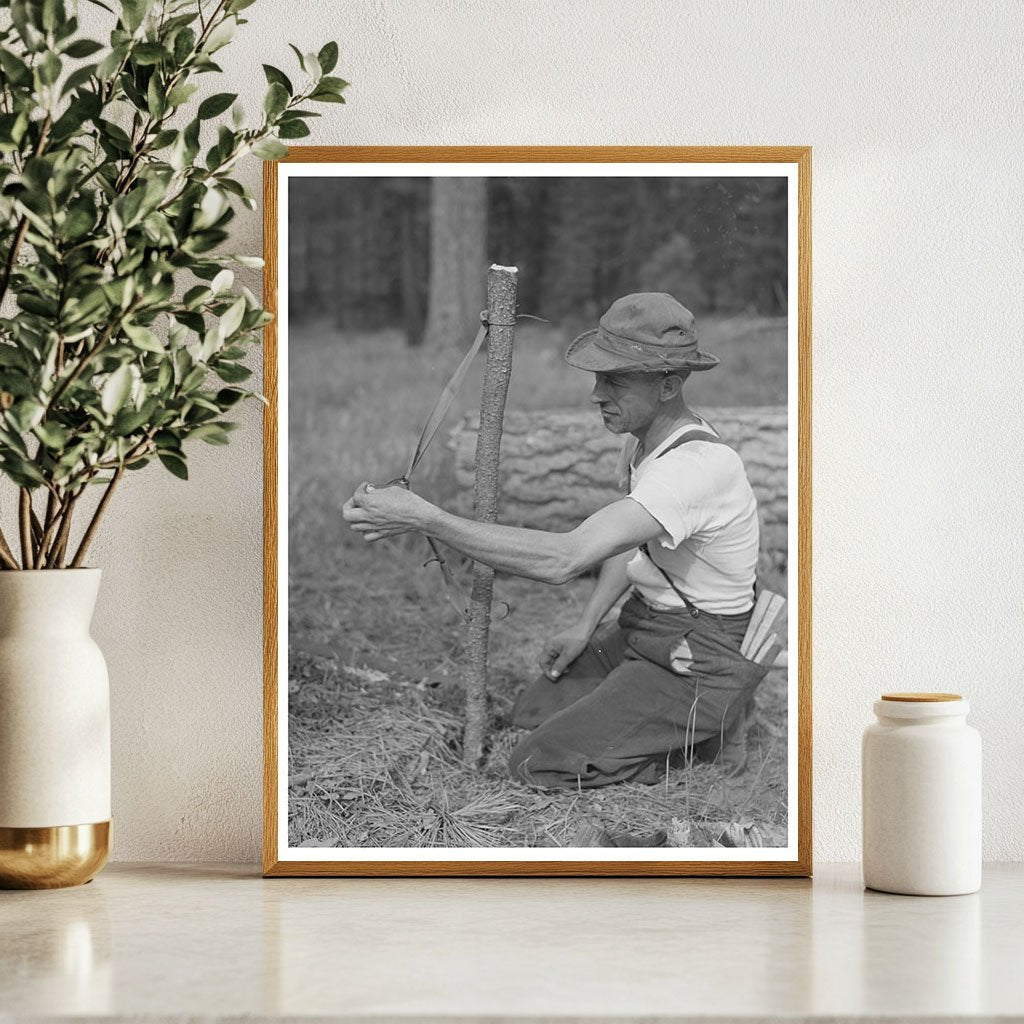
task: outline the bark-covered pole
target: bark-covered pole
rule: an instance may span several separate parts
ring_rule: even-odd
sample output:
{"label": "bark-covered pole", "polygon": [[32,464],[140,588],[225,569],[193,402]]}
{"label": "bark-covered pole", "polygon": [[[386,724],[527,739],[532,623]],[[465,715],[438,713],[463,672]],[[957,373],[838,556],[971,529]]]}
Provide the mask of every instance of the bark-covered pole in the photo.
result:
{"label": "bark-covered pole", "polygon": [[[517,268],[492,265],[488,271],[487,287],[489,332],[475,464],[474,513],[478,522],[496,522],[498,509],[499,464],[503,417],[511,371],[517,288]],[[486,714],[488,645],[494,570],[478,562],[474,566],[473,580],[466,634],[466,720],[464,736],[464,757],[468,764],[478,765],[482,757]]]}

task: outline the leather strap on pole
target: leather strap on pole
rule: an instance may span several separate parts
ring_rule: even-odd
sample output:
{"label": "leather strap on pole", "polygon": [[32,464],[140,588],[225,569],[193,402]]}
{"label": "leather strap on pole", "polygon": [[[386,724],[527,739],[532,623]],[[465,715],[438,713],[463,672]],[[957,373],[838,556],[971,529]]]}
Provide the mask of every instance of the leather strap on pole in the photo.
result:
{"label": "leather strap on pole", "polygon": [[422,459],[453,402],[473,360],[480,351],[488,333],[488,325],[485,319],[486,314],[481,313],[483,321],[470,348],[445,385],[424,426],[405,474],[405,480],[410,480],[413,473]]}
{"label": "leather strap on pole", "polygon": [[[384,486],[402,486],[408,489],[413,474],[423,458],[453,403],[474,359],[480,351],[488,335],[490,324],[487,318],[487,310],[480,313],[481,325],[470,347],[443,388],[426,421],[419,437],[405,474],[388,481]],[[456,579],[433,538],[426,537],[432,553],[431,561],[437,562],[441,571],[449,600],[464,620],[468,613],[469,601]],[[525,318],[546,322],[543,318],[525,314],[518,314],[515,319]]]}

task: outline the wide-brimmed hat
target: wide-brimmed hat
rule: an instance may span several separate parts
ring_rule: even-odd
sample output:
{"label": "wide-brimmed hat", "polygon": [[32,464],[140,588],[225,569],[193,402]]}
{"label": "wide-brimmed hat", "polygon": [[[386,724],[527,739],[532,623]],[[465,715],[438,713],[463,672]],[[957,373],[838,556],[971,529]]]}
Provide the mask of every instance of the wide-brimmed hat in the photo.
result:
{"label": "wide-brimmed hat", "polygon": [[565,354],[565,361],[573,367],[594,372],[635,371],[652,371],[668,369],[707,370],[717,365],[720,360],[715,356],[699,351],[693,314],[667,293],[636,293],[627,295],[615,301],[600,319],[598,327],[581,334],[571,344]]}

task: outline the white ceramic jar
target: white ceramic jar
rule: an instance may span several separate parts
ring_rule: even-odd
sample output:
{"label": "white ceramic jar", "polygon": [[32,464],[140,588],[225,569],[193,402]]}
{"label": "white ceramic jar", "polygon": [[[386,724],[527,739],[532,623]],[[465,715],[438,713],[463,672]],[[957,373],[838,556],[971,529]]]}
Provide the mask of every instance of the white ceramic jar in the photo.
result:
{"label": "white ceramic jar", "polygon": [[955,694],[929,693],[886,693],[873,707],[878,720],[864,731],[862,750],[863,848],[863,881],[868,888],[912,895],[955,895],[976,892],[981,885],[981,743],[979,733],[967,724],[968,702]]}

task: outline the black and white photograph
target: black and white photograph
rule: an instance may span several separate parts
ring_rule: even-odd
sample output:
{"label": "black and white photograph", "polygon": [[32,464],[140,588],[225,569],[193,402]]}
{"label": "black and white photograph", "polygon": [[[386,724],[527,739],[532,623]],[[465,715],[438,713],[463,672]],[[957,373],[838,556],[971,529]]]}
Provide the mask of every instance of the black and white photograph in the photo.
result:
{"label": "black and white photograph", "polygon": [[722,873],[794,873],[798,861],[798,685],[802,596],[798,554],[798,163],[794,162],[389,163],[304,161],[297,149],[276,168],[277,317],[277,860],[314,863],[321,873],[449,864],[461,870],[519,862],[525,873],[592,864],[596,873],[687,873],[697,865]]}

